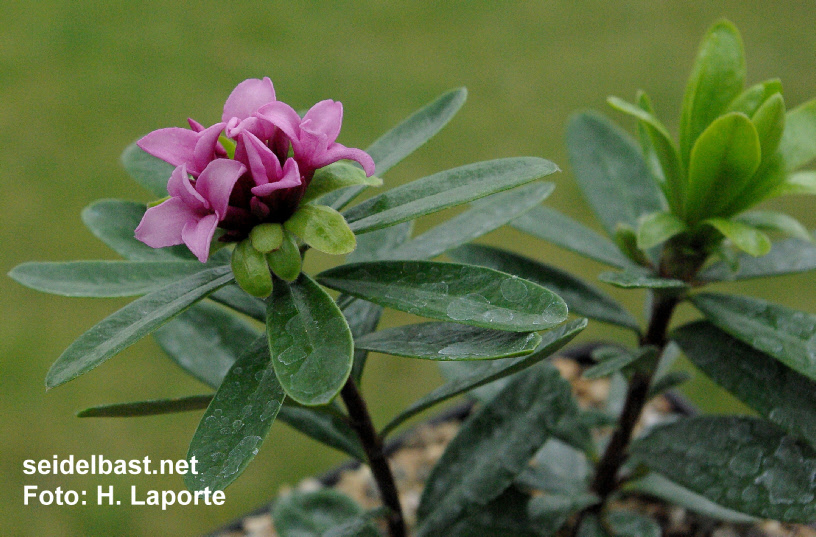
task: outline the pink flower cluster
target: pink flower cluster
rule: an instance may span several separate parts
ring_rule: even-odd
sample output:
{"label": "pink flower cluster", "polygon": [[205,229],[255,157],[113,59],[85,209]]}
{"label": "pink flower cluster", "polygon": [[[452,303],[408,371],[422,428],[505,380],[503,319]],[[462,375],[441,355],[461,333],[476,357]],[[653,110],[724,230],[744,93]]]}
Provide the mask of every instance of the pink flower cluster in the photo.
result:
{"label": "pink flower cluster", "polygon": [[206,128],[192,119],[188,120],[191,128],[167,128],[153,131],[138,141],[137,145],[149,154],[176,166],[168,182],[169,199],[147,210],[135,233],[137,239],[154,248],[185,243],[201,262],[207,261],[211,242],[218,227],[226,231],[220,240],[237,241],[244,239],[255,225],[266,222],[283,223],[295,212],[316,169],[343,159],[356,160],[370,177],[374,172],[374,161],[361,149],[348,148],[336,142],[342,123],[343,108],[340,102],[325,100],[316,104],[301,118],[291,106],[277,100],[271,79],[246,79],[232,91],[225,104],[221,122]]}

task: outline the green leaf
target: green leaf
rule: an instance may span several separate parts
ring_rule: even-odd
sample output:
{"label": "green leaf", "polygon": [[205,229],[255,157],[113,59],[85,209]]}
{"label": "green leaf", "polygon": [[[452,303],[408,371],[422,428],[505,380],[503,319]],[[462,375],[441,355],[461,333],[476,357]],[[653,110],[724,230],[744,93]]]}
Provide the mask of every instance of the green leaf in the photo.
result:
{"label": "green leaf", "polygon": [[673,237],[688,230],[684,222],[674,214],[667,212],[661,211],[642,216],[637,229],[637,247],[642,250],[647,250],[663,243]]}
{"label": "green leaf", "polygon": [[353,457],[358,460],[365,460],[365,453],[356,434],[351,428],[346,421],[331,413],[321,411],[321,407],[306,407],[290,404],[291,399],[287,399],[280,411],[277,419],[313,439]]}
{"label": "green leaf", "polygon": [[286,230],[302,239],[306,244],[315,249],[322,252],[335,255],[347,254],[356,248],[356,238],[341,214],[330,207],[322,205],[303,205],[283,224]]}
{"label": "green leaf", "polygon": [[805,242],[798,239],[790,239],[773,243],[770,252],[759,258],[745,254],[740,255],[738,259],[738,269],[735,273],[724,263],[718,263],[709,267],[700,273],[700,277],[708,281],[729,280],[737,280],[766,277],[816,270],[816,246],[813,241]]}
{"label": "green leaf", "polygon": [[643,347],[634,351],[625,348],[608,346],[609,347],[602,347],[593,352],[593,356],[599,363],[587,369],[583,372],[583,377],[591,380],[611,375],[628,367],[637,361],[642,359],[647,360],[654,360],[657,356],[655,347]]}
{"label": "green leaf", "polygon": [[558,171],[558,166],[546,160],[532,157],[501,159],[477,163],[441,172],[392,189],[348,209],[344,214],[352,230],[359,234],[386,227],[526,184],[540,178]]}
{"label": "green leaf", "polygon": [[456,264],[421,261],[382,261],[344,265],[322,272],[316,279],[325,286],[378,304],[424,317],[493,329],[521,332],[537,331],[552,327],[564,321],[567,315],[567,306],[558,296],[540,286],[513,276],[482,267]]}
{"label": "green leaf", "polygon": [[791,368],[812,379],[816,379],[816,340],[813,336],[816,332],[816,316],[754,298],[710,293],[701,293],[690,298],[692,302],[714,325],[758,350],[772,356]]}
{"label": "green leaf", "polygon": [[691,374],[685,371],[671,371],[655,379],[648,392],[647,397],[649,399],[659,396],[683,384],[692,378]]}
{"label": "green leaf", "polygon": [[134,236],[135,229],[139,224],[146,210],[145,204],[128,201],[107,199],[97,201],[83,209],[81,216],[83,222],[92,233],[119,254],[128,259],[136,261],[157,261],[192,260],[196,259],[186,246],[181,245],[155,249],[137,240]]}
{"label": "green leaf", "polygon": [[759,517],[788,522],[810,523],[816,516],[816,487],[811,478],[816,470],[816,452],[812,447],[785,434],[775,426],[763,420],[746,417],[703,416],[678,420],[669,424],[656,426],[649,433],[632,444],[630,454],[635,461],[642,463],[680,485],[722,506]]}
{"label": "green leaf", "polygon": [[803,171],[794,173],[786,177],[783,182],[776,187],[769,197],[793,194],[799,194],[816,195],[816,172],[812,171]]}
{"label": "green leaf", "polygon": [[140,417],[184,412],[205,409],[213,398],[213,394],[186,396],[186,397],[104,405],[87,408],[77,413],[77,417],[83,418],[92,417]]}
{"label": "green leaf", "polygon": [[567,147],[575,176],[584,194],[609,235],[613,237],[620,222],[635,228],[640,216],[664,209],[663,195],[651,175],[635,142],[623,131],[603,115],[591,113],[582,113],[571,117],[567,127]]}
{"label": "green leaf", "polygon": [[268,253],[281,247],[284,239],[284,231],[282,225],[278,223],[263,223],[257,225],[250,230],[249,238],[254,249],[262,253]]}
{"label": "green leaf", "polygon": [[249,295],[241,289],[237,284],[233,283],[225,286],[209,296],[210,299],[223,305],[228,307],[237,312],[242,313],[258,321],[265,322],[266,316],[266,305],[264,301],[255,297]]}
{"label": "green leaf", "polygon": [[[275,504],[272,510],[272,515],[277,533],[282,536],[295,537],[339,537],[343,536],[356,537],[377,537],[381,534],[365,519],[365,515],[361,507],[349,497],[333,489],[324,489],[311,492],[293,492],[282,497]],[[353,524],[357,531],[350,533],[345,532],[343,528]],[[363,524],[358,527],[357,520],[361,520]]]}
{"label": "green leaf", "polygon": [[267,350],[266,338],[262,336],[255,341],[238,359],[227,374],[202,418],[191,442],[187,457],[191,462],[194,456],[198,463],[197,473],[185,474],[185,483],[191,490],[202,490],[207,487],[213,490],[222,490],[240,475],[258,451],[282,405],[285,395],[272,367]]}
{"label": "green leaf", "polygon": [[[527,374],[518,377],[492,401],[480,409],[464,423],[458,434],[450,443],[432,471],[422,495],[417,513],[420,523],[417,536],[445,535],[447,529],[463,517],[481,509],[504,492],[545,442],[560,421],[577,417],[577,407],[572,398],[569,385],[553,367],[529,369]],[[495,464],[498,458],[502,464]]]}
{"label": "green leaf", "polygon": [[752,226],[736,220],[731,220],[723,218],[711,218],[702,222],[715,228],[737,248],[753,256],[757,257],[765,255],[770,251],[772,245],[770,240],[767,235]]}
{"label": "green leaf", "polygon": [[541,341],[541,337],[535,332],[526,333],[508,332],[474,327],[452,323],[423,323],[396,327],[371,333],[355,340],[355,348],[398,356],[440,361],[467,360],[490,360],[525,355],[532,353]]}
{"label": "green leaf", "polygon": [[438,225],[388,252],[386,259],[429,259],[484,235],[508,223],[539,204],[555,189],[553,183],[535,183],[485,198],[472,208]]}
{"label": "green leaf", "polygon": [[550,494],[534,496],[529,502],[527,509],[530,517],[539,529],[538,536],[553,536],[558,535],[558,530],[563,527],[571,515],[577,513],[598,502],[598,498],[592,494],[584,493],[569,495],[560,495]]}
{"label": "green leaf", "polygon": [[760,141],[756,129],[751,121],[742,113],[730,113],[716,119],[698,138],[692,149],[689,163],[688,182],[684,219],[689,225],[693,225],[707,218],[716,216],[730,204],[735,203],[739,194],[747,187],[759,166],[761,159]]}
{"label": "green leaf", "polygon": [[[374,142],[366,151],[375,162],[377,174],[381,176],[425,143],[444,127],[463,105],[467,96],[466,88],[458,88],[442,95],[410,116]],[[363,185],[332,193],[324,197],[321,202],[339,210],[365,189]]]}
{"label": "green leaf", "polygon": [[266,254],[266,259],[269,267],[276,276],[288,282],[291,282],[297,279],[302,269],[302,257],[295,235],[285,231],[282,244],[280,248]]}
{"label": "green leaf", "polygon": [[781,427],[791,434],[808,441],[811,445],[816,446],[816,382],[799,374],[764,353],[756,350],[705,321],[701,321],[684,326],[673,333],[671,337],[683,350],[686,356],[709,377],[767,419]]}
{"label": "green leaf", "polygon": [[[353,336],[355,340],[375,331],[379,323],[383,310],[381,306],[362,300],[346,296],[345,294],[340,296],[350,300],[340,308],[348,323]],[[361,350],[355,346],[354,355],[354,364],[352,370],[352,376],[358,384],[361,382],[363,371],[367,358],[367,351]]]}
{"label": "green leaf", "polygon": [[549,207],[535,207],[510,223],[512,227],[573,252],[613,267],[624,268],[632,265],[631,261],[620,252],[614,243],[574,220]]}
{"label": "green leaf", "polygon": [[721,506],[696,493],[685,488],[656,473],[649,473],[648,475],[635,481],[630,481],[624,486],[624,490],[653,497],[666,502],[678,505],[701,515],[724,521],[743,524],[757,522],[757,518]]}
{"label": "green leaf", "polygon": [[653,152],[659,166],[659,174],[654,174],[659,182],[663,192],[673,212],[677,214],[682,214],[682,205],[684,197],[685,183],[685,176],[678,152],[667,130],[663,125],[653,114],[642,107],[631,104],[616,97],[610,97],[606,100],[612,107],[639,120],[639,124],[648,138],[649,146]]}
{"label": "green leaf", "polygon": [[587,319],[581,319],[564,324],[543,334],[542,341],[534,353],[516,358],[495,361],[459,363],[454,365],[467,365],[460,375],[415,402],[388,423],[383,429],[381,434],[385,436],[402,423],[426,409],[473,389],[521,371],[540,362],[560,349],[569,342],[587,326]]}
{"label": "green leaf", "polygon": [[269,296],[273,289],[273,280],[264,254],[253,247],[251,239],[247,238],[238,243],[232,252],[231,267],[236,283],[247,293],[255,297],[262,298]]}
{"label": "green leaf", "polygon": [[680,150],[682,162],[689,163],[692,149],[701,133],[710,125],[743,90],[746,70],[742,41],[738,31],[729,21],[720,21],[710,28],[699,49],[692,72],[686,87],[682,108],[680,123]]}
{"label": "green leaf", "polygon": [[652,264],[646,253],[637,246],[637,236],[634,229],[625,224],[620,223],[613,238],[615,244],[621,252],[625,255],[637,266],[641,266],[646,267]]}
{"label": "green leaf", "polygon": [[622,272],[613,272],[609,271],[601,273],[598,277],[599,280],[619,288],[630,289],[637,288],[660,289],[680,289],[687,288],[688,284],[680,280],[659,277],[645,272],[633,270]]}
{"label": "green leaf", "polygon": [[[579,497],[585,495],[588,491],[591,467],[584,453],[573,447],[555,438],[550,438],[536,454],[531,463],[516,479],[516,484],[526,489],[541,491],[548,495],[562,498],[567,497]],[[593,496],[593,501],[589,503],[594,503],[598,500]]]}
{"label": "green leaf", "polygon": [[725,112],[739,112],[743,113],[749,117],[753,117],[762,104],[775,94],[782,93],[782,85],[780,79],[770,79],[754,85],[746,89],[731,102]]}
{"label": "green leaf", "polygon": [[174,166],[145,152],[134,142],[125,149],[120,158],[123,166],[128,174],[153,195],[160,198],[168,195],[167,188],[168,181],[174,169]]}
{"label": "green leaf", "polygon": [[219,307],[205,303],[195,305],[174,319],[154,332],[154,337],[162,349],[183,369],[194,377],[213,388],[217,388],[237,358],[260,335],[259,331],[240,318]]}
{"label": "green leaf", "polygon": [[326,194],[343,188],[359,186],[364,188],[370,186],[381,186],[384,182],[377,176],[367,177],[364,171],[359,167],[346,162],[338,161],[316,171],[301,201],[301,205],[314,201]]}
{"label": "green leaf", "polygon": [[581,520],[576,533],[576,537],[609,537],[609,534],[604,529],[601,523],[598,519],[597,515],[589,514]]}
{"label": "green leaf", "polygon": [[784,160],[786,169],[790,171],[797,169],[811,162],[816,156],[816,98],[797,107],[786,114],[785,129],[778,149]]}
{"label": "green leaf", "polygon": [[662,533],[661,526],[652,518],[636,512],[622,509],[608,511],[605,516],[606,523],[616,537],[661,537]]}
{"label": "green leaf", "polygon": [[32,262],[21,264],[9,272],[9,276],[20,284],[39,291],[70,297],[123,297],[147,294],[183,278],[200,272],[208,266],[196,261],[147,261],[141,262],[119,261],[75,261],[73,262]]}
{"label": "green leaf", "polygon": [[563,299],[572,313],[639,331],[638,323],[624,308],[603,292],[564,271],[501,249],[480,245],[471,244],[459,248],[449,253],[452,258],[460,262],[484,266],[521,277],[538,284],[554,292]]}
{"label": "green leaf", "polygon": [[558,521],[553,519],[558,514],[553,510],[549,511],[534,504],[534,499],[513,485],[498,497],[473,513],[462,518],[446,530],[445,537],[470,537],[479,536],[502,537],[540,537],[550,535],[554,532],[543,531],[555,525]]}
{"label": "green leaf", "polygon": [[169,285],[134,301],[111,315],[86,332],[70,345],[52,366],[46,377],[46,387],[50,389],[69,381],[94,368],[151,332],[195,303],[231,281],[232,275],[229,267],[221,266],[207,269]]}
{"label": "green leaf", "polygon": [[735,220],[761,230],[774,231],[785,233],[791,237],[800,239],[804,241],[813,241],[813,238],[805,227],[798,221],[794,218],[786,214],[770,211],[752,211],[735,217]]}
{"label": "green leaf", "polygon": [[785,105],[784,100],[781,94],[777,93],[765,101],[751,118],[759,137],[761,149],[761,154],[767,158],[775,153],[782,137],[785,125]]}
{"label": "green leaf", "polygon": [[309,277],[303,273],[294,283],[276,285],[268,308],[267,331],[274,369],[287,395],[299,403],[306,405],[320,405],[330,402],[344,385],[349,376],[353,360],[353,345],[352,336],[343,314],[328,294]]}

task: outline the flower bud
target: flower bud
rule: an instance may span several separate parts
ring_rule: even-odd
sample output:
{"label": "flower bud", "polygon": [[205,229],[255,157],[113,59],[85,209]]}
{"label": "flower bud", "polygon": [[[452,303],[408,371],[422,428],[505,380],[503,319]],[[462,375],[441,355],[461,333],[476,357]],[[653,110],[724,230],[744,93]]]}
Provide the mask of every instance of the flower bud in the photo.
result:
{"label": "flower bud", "polygon": [[253,247],[250,239],[245,239],[235,247],[231,260],[231,266],[236,281],[241,288],[252,296],[263,298],[271,294],[273,288],[272,277],[264,255]]}
{"label": "flower bud", "polygon": [[284,232],[283,241],[280,248],[266,254],[266,259],[275,275],[284,280],[290,282],[295,280],[300,275],[302,264],[302,257],[295,237],[290,233]]}

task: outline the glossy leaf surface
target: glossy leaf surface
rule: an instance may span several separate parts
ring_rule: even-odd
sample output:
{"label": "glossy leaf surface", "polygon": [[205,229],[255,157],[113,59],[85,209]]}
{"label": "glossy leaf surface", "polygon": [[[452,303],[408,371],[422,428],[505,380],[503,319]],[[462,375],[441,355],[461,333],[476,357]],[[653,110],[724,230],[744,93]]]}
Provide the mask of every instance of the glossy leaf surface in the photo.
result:
{"label": "glossy leaf surface", "polygon": [[123,166],[129,175],[152,194],[158,198],[168,196],[167,183],[174,169],[174,166],[145,152],[134,142],[125,149],[120,158]]}
{"label": "glossy leaf surface", "polygon": [[816,156],[816,99],[799,106],[786,114],[785,129],[778,149],[782,155],[787,170],[794,170],[811,162]]}
{"label": "glossy leaf surface", "polygon": [[686,283],[680,280],[664,278],[647,273],[635,270],[621,272],[614,272],[608,271],[602,273],[598,276],[599,280],[619,288],[630,289],[642,288],[653,289],[681,289],[687,287]]}
{"label": "glossy leaf surface", "polygon": [[311,492],[292,492],[279,499],[271,510],[276,530],[281,536],[300,537],[379,537],[380,533],[365,518],[364,513],[358,504],[347,496],[333,489],[325,489]]}
{"label": "glossy leaf surface", "polygon": [[103,405],[89,408],[77,413],[77,417],[83,418],[90,417],[140,417],[192,411],[205,409],[213,399],[213,394],[208,394],[168,399],[164,399],[134,402]]}
{"label": "glossy leaf surface", "polygon": [[737,261],[738,267],[735,273],[724,263],[717,263],[702,271],[700,275],[705,280],[739,280],[775,276],[816,270],[816,245],[812,242],[804,242],[798,239],[789,239],[773,243],[769,253],[760,257],[756,257],[745,254],[739,256]]}

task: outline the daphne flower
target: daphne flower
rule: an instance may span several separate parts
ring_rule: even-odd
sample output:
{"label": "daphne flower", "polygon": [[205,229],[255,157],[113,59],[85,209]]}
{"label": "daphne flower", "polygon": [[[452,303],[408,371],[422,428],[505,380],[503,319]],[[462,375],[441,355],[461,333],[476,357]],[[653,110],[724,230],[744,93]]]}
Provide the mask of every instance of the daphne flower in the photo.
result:
{"label": "daphne flower", "polygon": [[174,170],[168,182],[168,191],[171,197],[162,203],[147,210],[141,222],[135,231],[136,238],[151,247],[157,248],[184,243],[202,263],[208,259],[211,242],[219,222],[226,217],[230,196],[235,183],[246,171],[246,167],[239,162],[227,159],[218,159],[210,162],[195,181],[190,179],[187,172],[186,164],[182,164]]}
{"label": "daphne flower", "polygon": [[324,100],[314,105],[301,119],[291,107],[279,101],[267,104],[258,110],[258,117],[265,119],[279,128],[290,138],[295,158],[299,165],[303,174],[309,176],[315,170],[339,160],[347,159],[359,162],[368,176],[373,175],[375,168],[374,162],[367,153],[359,149],[346,147],[336,142],[341,128],[343,112],[342,103],[331,100]]}
{"label": "daphne flower", "polygon": [[218,123],[206,129],[196,122],[189,120],[194,130],[175,127],[160,129],[152,132],[137,141],[137,145],[146,152],[175,166],[185,165],[188,173],[195,177],[201,174],[210,162],[225,155],[224,150],[217,141],[226,124]]}

